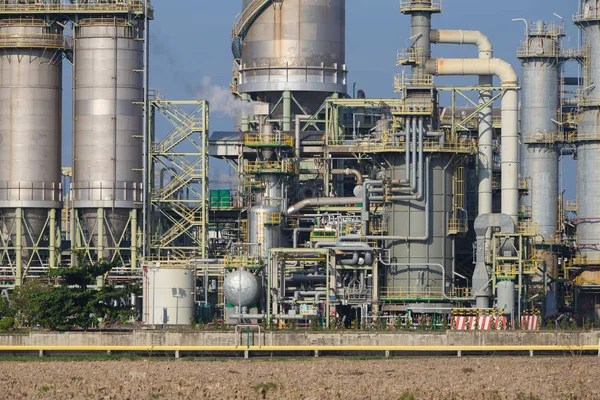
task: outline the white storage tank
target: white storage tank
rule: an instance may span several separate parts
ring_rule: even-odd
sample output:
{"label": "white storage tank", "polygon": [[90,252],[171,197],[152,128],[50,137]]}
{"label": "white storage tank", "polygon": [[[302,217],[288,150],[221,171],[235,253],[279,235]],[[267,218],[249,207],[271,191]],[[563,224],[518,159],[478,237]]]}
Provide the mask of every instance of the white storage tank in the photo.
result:
{"label": "white storage tank", "polygon": [[144,268],[144,321],[146,324],[189,325],[194,315],[194,302],[195,274],[193,269],[178,267],[177,268],[161,266],[161,262],[150,262],[147,268]]}

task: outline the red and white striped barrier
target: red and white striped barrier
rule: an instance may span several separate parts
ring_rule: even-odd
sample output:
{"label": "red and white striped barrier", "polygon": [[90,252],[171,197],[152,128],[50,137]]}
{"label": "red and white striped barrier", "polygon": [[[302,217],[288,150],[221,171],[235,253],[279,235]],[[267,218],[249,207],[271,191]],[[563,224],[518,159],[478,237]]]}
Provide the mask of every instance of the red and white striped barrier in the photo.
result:
{"label": "red and white striped barrier", "polygon": [[539,330],[540,328],[540,318],[541,317],[533,315],[535,316],[522,316],[521,319],[521,329],[524,330],[532,331]]}
{"label": "red and white striped barrier", "polygon": [[481,330],[485,331],[495,329],[497,330],[502,329],[507,329],[507,318],[503,316],[453,316],[451,319],[451,325],[453,330]]}

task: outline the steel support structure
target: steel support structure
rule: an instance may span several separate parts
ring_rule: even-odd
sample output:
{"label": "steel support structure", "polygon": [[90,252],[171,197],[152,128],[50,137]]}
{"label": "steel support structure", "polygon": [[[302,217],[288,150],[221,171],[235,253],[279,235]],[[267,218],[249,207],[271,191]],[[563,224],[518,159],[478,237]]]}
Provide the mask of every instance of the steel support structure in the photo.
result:
{"label": "steel support structure", "polygon": [[[150,184],[145,188],[148,208],[146,212],[149,226],[144,242],[149,258],[167,257],[171,260],[185,260],[195,257],[205,258],[207,254],[208,240],[208,158],[209,108],[208,102],[201,100],[165,100],[156,92],[150,92],[148,120],[149,137],[146,153],[146,181]],[[156,136],[158,114],[171,124],[172,128],[165,136]]]}

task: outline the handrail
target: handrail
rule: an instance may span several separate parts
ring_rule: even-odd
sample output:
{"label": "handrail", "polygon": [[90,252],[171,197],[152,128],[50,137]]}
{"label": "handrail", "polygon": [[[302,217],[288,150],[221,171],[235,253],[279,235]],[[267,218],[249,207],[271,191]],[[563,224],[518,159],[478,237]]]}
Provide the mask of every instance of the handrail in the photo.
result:
{"label": "handrail", "polygon": [[262,12],[273,0],[255,0],[245,8],[237,22],[234,25],[232,32],[232,38],[237,37],[243,39],[246,35],[251,25]]}

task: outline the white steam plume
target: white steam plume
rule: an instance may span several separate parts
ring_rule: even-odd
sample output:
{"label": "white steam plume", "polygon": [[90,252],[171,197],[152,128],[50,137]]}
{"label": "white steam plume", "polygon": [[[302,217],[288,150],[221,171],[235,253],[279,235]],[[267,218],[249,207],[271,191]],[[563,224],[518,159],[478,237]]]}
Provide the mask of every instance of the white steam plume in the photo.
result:
{"label": "white steam plume", "polygon": [[213,84],[210,77],[205,76],[199,85],[192,87],[192,90],[195,97],[206,100],[210,103],[210,108],[211,112],[234,118],[243,111],[252,114],[253,108],[253,102],[245,102],[233,96],[229,89],[224,87]]}

